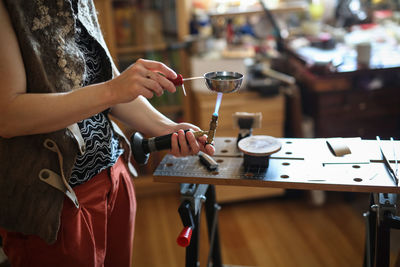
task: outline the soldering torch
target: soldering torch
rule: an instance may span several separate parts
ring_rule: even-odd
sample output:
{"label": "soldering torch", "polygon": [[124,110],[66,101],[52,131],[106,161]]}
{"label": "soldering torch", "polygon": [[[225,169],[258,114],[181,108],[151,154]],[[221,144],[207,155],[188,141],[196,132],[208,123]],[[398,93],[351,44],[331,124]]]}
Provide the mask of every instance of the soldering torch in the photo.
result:
{"label": "soldering torch", "polygon": [[[141,133],[137,132],[132,135],[130,139],[131,143],[131,148],[133,156],[136,162],[140,164],[146,164],[151,152],[159,151],[164,150],[171,149],[171,141],[172,133],[165,135],[156,137],[152,137],[147,139],[143,137]],[[209,131],[194,131],[193,133],[196,139],[197,138],[203,135],[208,134]],[[188,130],[184,131],[187,132]]]}

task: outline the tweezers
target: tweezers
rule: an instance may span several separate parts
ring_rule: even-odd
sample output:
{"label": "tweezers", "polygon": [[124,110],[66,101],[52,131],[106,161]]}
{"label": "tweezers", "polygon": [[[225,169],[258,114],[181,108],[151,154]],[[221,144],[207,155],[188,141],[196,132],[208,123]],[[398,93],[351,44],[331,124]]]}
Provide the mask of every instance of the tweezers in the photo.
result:
{"label": "tweezers", "polygon": [[[396,186],[398,186],[398,182],[399,180],[397,176],[397,159],[395,156],[396,172],[395,172],[391,166],[389,161],[384,152],[381,145],[381,141],[379,136],[376,136],[376,140],[377,138],[379,148],[382,155],[383,161],[385,165],[385,166],[391,175],[391,176],[393,179]],[[393,151],[395,154],[395,150],[393,140],[392,142],[393,147]]]}
{"label": "tweezers", "polygon": [[398,174],[398,162],[397,158],[395,145],[394,142],[394,138],[392,137],[390,138],[393,150],[393,156],[395,160],[395,173],[397,177]]}

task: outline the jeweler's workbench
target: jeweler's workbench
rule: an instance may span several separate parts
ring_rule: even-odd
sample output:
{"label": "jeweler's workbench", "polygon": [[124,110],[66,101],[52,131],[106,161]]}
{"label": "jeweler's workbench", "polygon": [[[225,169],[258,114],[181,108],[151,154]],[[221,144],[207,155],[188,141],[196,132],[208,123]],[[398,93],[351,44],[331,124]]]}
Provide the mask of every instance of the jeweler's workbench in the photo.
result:
{"label": "jeweler's workbench", "polygon": [[[165,156],[154,172],[154,181],[181,183],[182,202],[178,210],[182,220],[184,228],[177,240],[181,246],[187,246],[186,255],[186,266],[199,266],[198,258],[200,213],[202,204],[204,202],[210,240],[210,248],[207,266],[212,262],[212,266],[221,267],[222,262],[219,244],[218,223],[218,211],[220,207],[216,202],[214,185],[250,186],[257,187],[271,187],[293,189],[362,192],[371,192],[370,209],[364,214],[366,225],[366,229],[364,267],[390,267],[390,229],[400,229],[400,217],[396,216],[397,210],[396,203],[397,195],[400,191],[398,185],[397,173],[400,147],[400,141],[363,140],[359,138],[322,138],[316,139],[280,138],[281,149],[265,158],[268,162],[267,166],[246,164],[242,153],[238,148],[236,138],[215,138],[216,153],[213,158],[215,162],[209,166],[197,156],[178,158],[169,155]],[[263,150],[263,144],[254,139],[253,151]],[[243,150],[241,146],[243,139],[238,145]],[[251,160],[260,161],[256,157]]]}
{"label": "jeweler's workbench", "polygon": [[[178,158],[168,155],[164,158],[154,173],[154,180],[161,182],[188,183],[220,185],[267,187],[275,187],[291,189],[325,190],[334,191],[368,192],[387,193],[399,193],[400,189],[395,183],[390,174],[386,169],[377,140],[363,140],[359,138],[327,138],[313,139],[283,138],[279,139],[282,145],[281,150],[271,155],[268,170],[244,170],[242,153],[237,149],[236,138],[224,138],[220,137],[215,139],[216,152],[213,158],[219,163],[218,170],[210,171],[201,164],[197,156]],[[384,141],[380,143],[391,164],[395,161],[393,150],[400,151],[400,141]],[[340,156],[335,156],[328,147],[327,141],[345,145],[351,153]]]}

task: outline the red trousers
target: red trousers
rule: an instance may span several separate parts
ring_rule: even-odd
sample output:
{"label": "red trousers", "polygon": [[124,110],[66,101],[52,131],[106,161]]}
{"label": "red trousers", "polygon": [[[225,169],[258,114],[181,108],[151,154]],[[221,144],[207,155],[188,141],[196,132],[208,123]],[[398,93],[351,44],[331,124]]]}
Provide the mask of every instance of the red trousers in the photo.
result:
{"label": "red trousers", "polygon": [[3,247],[13,267],[49,266],[66,267],[93,267],[108,266],[118,267],[131,266],[135,216],[136,210],[136,202],[133,184],[123,161],[119,159],[113,167],[103,171],[86,183],[73,187],[81,207],[77,210],[69,199],[65,197],[61,218],[61,224],[57,240],[54,244],[49,245],[37,236],[31,235],[25,235],[13,232],[0,231],[3,238]]}

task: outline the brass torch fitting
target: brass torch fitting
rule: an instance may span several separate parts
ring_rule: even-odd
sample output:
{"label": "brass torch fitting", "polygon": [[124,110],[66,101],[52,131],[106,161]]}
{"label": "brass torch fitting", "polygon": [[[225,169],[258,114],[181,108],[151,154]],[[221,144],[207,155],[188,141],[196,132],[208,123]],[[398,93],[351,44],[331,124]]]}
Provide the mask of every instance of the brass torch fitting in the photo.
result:
{"label": "brass torch fitting", "polygon": [[196,138],[201,137],[201,136],[209,134],[208,133],[208,131],[205,131],[201,130],[199,131],[194,131],[193,133],[195,137]]}
{"label": "brass torch fitting", "polygon": [[214,114],[213,114],[211,119],[209,131],[208,130],[207,144],[212,144],[214,139],[215,134],[218,123],[218,115]]}

